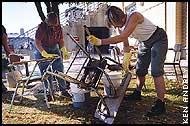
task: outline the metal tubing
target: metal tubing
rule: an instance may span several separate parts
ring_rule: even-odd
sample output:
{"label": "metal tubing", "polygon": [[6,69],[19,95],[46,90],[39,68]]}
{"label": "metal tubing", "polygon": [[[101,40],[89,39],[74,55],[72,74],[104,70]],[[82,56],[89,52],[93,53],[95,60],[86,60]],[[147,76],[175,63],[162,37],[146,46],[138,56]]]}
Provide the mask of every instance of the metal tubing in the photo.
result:
{"label": "metal tubing", "polygon": [[[94,49],[95,48],[97,52],[100,57],[100,60],[102,60],[102,56],[100,51],[97,47],[97,46],[94,45]],[[84,27],[84,28],[88,35],[92,35],[91,34],[89,30],[85,24]]]}
{"label": "metal tubing", "polygon": [[71,34],[67,33],[67,34],[75,43],[76,44],[77,44],[84,53],[91,59],[91,58],[87,51],[84,49],[83,48],[74,38]]}

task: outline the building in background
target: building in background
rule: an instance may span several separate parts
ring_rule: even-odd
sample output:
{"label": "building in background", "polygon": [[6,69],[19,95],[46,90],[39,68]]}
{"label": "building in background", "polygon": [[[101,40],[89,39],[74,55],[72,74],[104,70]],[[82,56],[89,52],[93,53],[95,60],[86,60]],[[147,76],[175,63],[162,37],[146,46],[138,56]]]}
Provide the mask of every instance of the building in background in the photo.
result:
{"label": "building in background", "polygon": [[[11,49],[16,53],[27,55],[28,55],[32,58],[30,59],[33,59],[34,43],[34,39],[29,36],[27,36],[24,32],[24,28],[21,28],[20,30],[20,34],[18,33],[7,33],[8,37],[8,44]],[[2,48],[2,52],[5,53],[4,48]]]}
{"label": "building in background", "polygon": [[[176,43],[180,43],[182,44],[182,48],[187,48],[188,46],[188,19],[187,21],[188,13],[188,3],[186,2],[103,2],[93,2],[93,4],[92,5],[87,7],[88,8],[87,10],[85,6],[76,7],[72,7],[68,9],[63,13],[60,13],[61,16],[60,22],[62,26],[64,32],[64,36],[65,46],[67,47],[68,51],[70,51],[76,46],[74,42],[65,34],[69,33],[80,38],[80,42],[85,48],[85,43],[84,30],[83,26],[85,25],[88,27],[105,27],[104,19],[105,11],[107,10],[107,6],[112,5],[120,7],[124,12],[131,11],[134,9],[136,9],[149,19],[156,25],[166,30],[168,37],[169,48],[173,48]],[[37,27],[35,27],[30,30],[26,32],[19,37],[15,38],[20,40],[16,42],[9,41],[14,45],[14,48],[18,48],[20,45],[24,45],[24,43],[28,43],[32,42],[35,34],[36,28]],[[134,39],[133,38],[129,40],[129,43],[133,45],[138,42]],[[117,34],[117,32],[112,29],[109,29],[112,36]],[[64,20],[62,21],[61,19],[71,19],[70,20],[69,26]],[[123,47],[122,43],[119,43],[115,45],[122,49]],[[187,58],[186,53],[183,53]],[[86,12],[83,11],[85,10]],[[83,16],[80,15],[82,14]]]}

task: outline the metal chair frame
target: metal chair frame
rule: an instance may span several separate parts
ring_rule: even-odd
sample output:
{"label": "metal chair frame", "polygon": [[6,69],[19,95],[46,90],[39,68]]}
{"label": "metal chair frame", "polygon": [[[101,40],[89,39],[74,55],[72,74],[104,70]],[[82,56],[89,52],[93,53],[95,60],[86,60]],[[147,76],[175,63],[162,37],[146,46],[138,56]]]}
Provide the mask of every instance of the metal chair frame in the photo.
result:
{"label": "metal chair frame", "polygon": [[[181,59],[180,61],[181,53],[181,49],[176,49],[175,47],[173,48],[168,48],[168,51],[173,51],[174,53],[173,61],[169,62],[171,61],[165,61],[164,66],[168,65],[172,66],[171,65],[173,66],[175,75],[178,83],[179,83],[179,76],[177,75],[181,75],[183,79],[183,74],[182,69],[180,64],[181,62],[180,63]],[[177,65],[180,71],[180,74],[178,74],[177,69]],[[167,73],[169,72],[165,72],[165,76],[167,76]]]}
{"label": "metal chair frame", "polygon": [[[14,75],[13,77],[16,81],[16,87],[12,97],[11,103],[9,111],[10,114],[15,98],[16,97],[20,97],[20,103],[22,103],[23,97],[24,96],[31,95],[31,94],[24,94],[24,89],[25,91],[26,85],[27,87],[29,83],[36,81],[41,81],[43,84],[43,88],[44,92],[43,93],[34,94],[36,95],[44,95],[44,96],[46,103],[47,107],[50,108],[50,106],[47,99],[47,94],[44,82],[44,80],[47,80],[48,82],[48,91],[49,91],[51,96],[53,97],[51,92],[52,92],[50,88],[50,84],[48,80],[43,78],[47,77],[44,74],[41,78],[41,76],[37,77],[32,77],[32,75],[37,66],[40,62],[43,62],[50,61],[50,63],[46,70],[47,70],[51,69],[52,71],[52,66],[53,62],[59,58],[61,57],[58,57],[54,58],[46,58],[34,60],[27,61],[15,62],[14,62],[8,66],[13,67],[17,67],[18,65],[25,64],[31,62],[36,62],[31,73],[29,73],[29,76],[22,78],[18,80],[17,81]],[[22,84],[22,90],[21,94],[17,94],[18,89],[21,84]],[[33,95],[34,95],[33,93],[32,96]]]}

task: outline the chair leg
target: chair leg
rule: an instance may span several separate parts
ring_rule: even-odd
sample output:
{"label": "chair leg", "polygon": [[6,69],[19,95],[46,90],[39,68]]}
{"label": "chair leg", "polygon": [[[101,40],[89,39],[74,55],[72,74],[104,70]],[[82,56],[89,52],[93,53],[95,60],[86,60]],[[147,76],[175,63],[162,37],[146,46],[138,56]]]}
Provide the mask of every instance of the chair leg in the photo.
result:
{"label": "chair leg", "polygon": [[[48,90],[51,97],[53,101],[55,101],[51,88],[51,86],[49,80],[47,80],[48,82]],[[53,84],[52,82],[51,84]]]}
{"label": "chair leg", "polygon": [[176,77],[178,84],[179,82],[177,71],[175,65],[173,65],[174,67]]}
{"label": "chair leg", "polygon": [[179,63],[179,67],[181,74],[183,80],[183,71],[182,73],[181,65]]}
{"label": "chair leg", "polygon": [[43,82],[42,81],[44,92],[44,97],[46,102],[47,108],[50,108],[50,106],[48,102],[46,91],[45,83]]}
{"label": "chair leg", "polygon": [[24,81],[22,88],[21,97],[20,95],[21,99],[20,97],[20,103],[22,103],[24,91],[25,86],[25,82]]}
{"label": "chair leg", "polygon": [[15,97],[17,93],[18,88],[20,83],[17,83],[16,86],[15,90],[13,94],[10,107],[9,112],[10,114],[12,107],[12,106],[14,102]]}

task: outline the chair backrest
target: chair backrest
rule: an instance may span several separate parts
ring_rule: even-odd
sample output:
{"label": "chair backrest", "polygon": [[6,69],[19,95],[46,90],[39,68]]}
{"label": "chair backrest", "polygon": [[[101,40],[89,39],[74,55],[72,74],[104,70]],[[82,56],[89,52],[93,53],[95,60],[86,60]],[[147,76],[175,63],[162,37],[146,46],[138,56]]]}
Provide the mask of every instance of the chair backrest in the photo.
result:
{"label": "chair backrest", "polygon": [[80,81],[87,84],[88,85],[90,85],[94,87],[95,88],[97,87],[100,79],[103,73],[100,69],[96,68],[98,67],[102,69],[103,70],[104,70],[107,64],[107,61],[105,59],[99,60],[91,58],[93,59],[91,61],[90,59],[86,67],[83,67],[82,69],[84,68],[84,74],[82,76]]}
{"label": "chair backrest", "polygon": [[181,52],[182,48],[181,44],[175,44],[174,49],[175,54],[174,58],[174,62],[180,62]]}
{"label": "chair backrest", "polygon": [[168,61],[169,63],[174,62],[172,63],[176,62],[174,63],[178,62],[179,63],[180,62],[181,52],[182,48],[181,50],[181,44],[175,44],[174,48],[168,48],[167,54],[166,57],[166,62],[165,60],[166,64]]}

